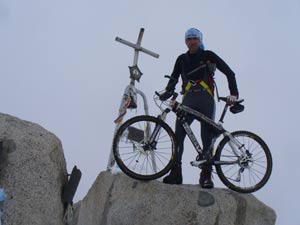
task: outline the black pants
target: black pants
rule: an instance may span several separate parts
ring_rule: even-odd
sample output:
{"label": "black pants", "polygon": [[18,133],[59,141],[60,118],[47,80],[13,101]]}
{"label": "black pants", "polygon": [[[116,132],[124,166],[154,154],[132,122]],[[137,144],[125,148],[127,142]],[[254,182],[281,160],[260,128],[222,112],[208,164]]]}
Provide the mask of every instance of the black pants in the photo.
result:
{"label": "black pants", "polygon": [[[200,112],[209,118],[214,119],[215,113],[215,102],[212,96],[206,91],[202,91],[200,92],[188,92],[183,99],[182,104]],[[206,156],[207,154],[212,155],[212,144],[214,135],[213,132],[209,126],[203,122],[201,124],[201,136],[203,147],[203,152]],[[184,152],[184,140],[186,136],[186,133],[181,123],[178,119],[176,121],[175,134],[178,147],[178,156],[176,161],[181,165],[183,150]],[[185,121],[190,125],[194,120],[193,116],[189,114],[185,116]]]}

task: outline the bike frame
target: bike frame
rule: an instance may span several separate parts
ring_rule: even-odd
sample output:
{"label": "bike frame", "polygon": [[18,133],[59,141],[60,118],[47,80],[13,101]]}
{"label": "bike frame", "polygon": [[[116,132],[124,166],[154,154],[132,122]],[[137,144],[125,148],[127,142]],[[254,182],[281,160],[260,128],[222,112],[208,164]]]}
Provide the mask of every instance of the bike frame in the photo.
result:
{"label": "bike frame", "polygon": [[[226,103],[218,123],[201,113],[187,106],[181,104],[173,100],[169,105],[163,112],[159,117],[161,120],[165,121],[167,115],[171,110],[175,113],[179,111],[181,112],[185,112],[194,116],[198,120],[207,124],[212,128],[213,128],[216,133],[216,138],[214,138],[213,143],[214,144],[217,138],[222,133],[224,137],[228,137],[230,139],[229,144],[234,154],[239,158],[241,151],[243,156],[246,153],[243,148],[243,145],[236,140],[231,134],[231,133],[224,129],[222,125],[223,124],[223,120],[228,109],[229,105]],[[191,128],[189,124],[185,120],[183,116],[182,118],[178,118],[182,121],[182,125],[186,132],[194,147],[198,154],[203,154],[203,150],[200,145]],[[234,161],[212,161],[212,165],[221,164],[219,165],[230,164],[234,164],[238,162],[238,160]],[[190,162],[194,166],[199,166],[205,162],[207,162],[207,158],[203,160]],[[152,134],[150,140],[155,140],[156,135],[159,131],[159,128],[156,128]],[[225,98],[219,98],[223,100]]]}

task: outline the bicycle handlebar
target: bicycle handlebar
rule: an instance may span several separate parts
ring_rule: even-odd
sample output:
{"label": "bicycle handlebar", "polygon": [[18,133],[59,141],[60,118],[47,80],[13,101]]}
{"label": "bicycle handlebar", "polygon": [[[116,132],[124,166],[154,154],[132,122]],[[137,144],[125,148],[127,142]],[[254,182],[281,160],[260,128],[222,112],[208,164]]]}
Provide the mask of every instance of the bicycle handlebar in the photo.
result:
{"label": "bicycle handlebar", "polygon": [[[176,100],[177,96],[178,98],[178,93],[177,92],[173,92],[171,100],[173,101]],[[155,93],[158,97],[162,96],[158,93],[160,92],[155,91]]]}
{"label": "bicycle handlebar", "polygon": [[[234,104],[238,104],[243,102],[244,100],[245,99],[240,99],[236,101],[235,100]],[[218,99],[223,101],[226,102],[227,102],[227,97],[219,97]]]}
{"label": "bicycle handlebar", "polygon": [[[170,100],[176,100],[177,96],[178,98],[178,93],[176,92],[174,92],[172,96],[172,99]],[[219,97],[218,99],[227,103],[227,97]],[[244,99],[240,99],[235,102],[234,103],[234,104],[238,104],[244,102]],[[160,96],[159,92],[155,91],[155,93],[159,98]],[[169,77],[167,74],[165,77]]]}
{"label": "bicycle handlebar", "polygon": [[[240,99],[235,101],[236,102],[228,102],[228,98],[226,97],[218,97],[218,100],[224,101],[226,104],[224,107],[224,108],[220,121],[222,122],[228,107],[230,107],[230,111],[233,113],[236,113],[241,112],[244,110],[244,106],[239,103],[245,102],[244,101],[244,99]],[[161,101],[164,102],[168,107],[172,108],[175,103],[176,105],[176,98],[178,97],[178,93],[174,91],[170,98],[172,96],[171,100],[169,97],[168,103],[167,101]],[[177,83],[178,81],[178,80],[168,75],[165,75],[164,77],[169,79],[169,80]],[[155,91],[155,95],[159,97],[158,99],[155,100],[155,102],[159,99],[160,101],[160,97],[161,95],[159,92]],[[160,108],[162,109],[161,106],[159,106],[156,102],[156,105]]]}

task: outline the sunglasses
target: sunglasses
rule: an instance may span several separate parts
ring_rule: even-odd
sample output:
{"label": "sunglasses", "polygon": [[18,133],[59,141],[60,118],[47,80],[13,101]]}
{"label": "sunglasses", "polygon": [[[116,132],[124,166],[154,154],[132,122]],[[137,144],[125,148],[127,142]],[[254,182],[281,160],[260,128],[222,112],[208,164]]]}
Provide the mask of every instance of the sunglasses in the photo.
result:
{"label": "sunglasses", "polygon": [[189,41],[192,40],[200,40],[196,37],[192,37],[190,38],[185,39]]}

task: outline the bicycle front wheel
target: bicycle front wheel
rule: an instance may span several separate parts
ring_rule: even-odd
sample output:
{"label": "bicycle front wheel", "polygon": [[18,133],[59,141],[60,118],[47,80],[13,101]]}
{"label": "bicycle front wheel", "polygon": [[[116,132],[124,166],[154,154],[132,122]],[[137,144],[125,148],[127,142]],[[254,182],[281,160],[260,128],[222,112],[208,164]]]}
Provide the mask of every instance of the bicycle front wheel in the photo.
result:
{"label": "bicycle front wheel", "polygon": [[175,136],[173,131],[166,123],[159,119],[151,116],[137,116],[126,121],[116,132],[113,142],[113,151],[116,162],[122,171],[129,176],[135,179],[142,180],[152,180],[161,177],[167,173],[171,168],[176,155],[176,149]]}
{"label": "bicycle front wheel", "polygon": [[[234,143],[226,136],[220,143],[217,149],[215,159],[221,163],[216,165],[216,170],[220,179],[226,186],[235,191],[243,193],[250,193],[258,190],[266,184],[271,174],[272,168],[272,159],[270,151],[267,145],[260,137],[253,133],[246,131],[238,131],[231,133],[236,143]],[[235,147],[236,152],[232,151]]]}

